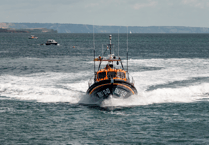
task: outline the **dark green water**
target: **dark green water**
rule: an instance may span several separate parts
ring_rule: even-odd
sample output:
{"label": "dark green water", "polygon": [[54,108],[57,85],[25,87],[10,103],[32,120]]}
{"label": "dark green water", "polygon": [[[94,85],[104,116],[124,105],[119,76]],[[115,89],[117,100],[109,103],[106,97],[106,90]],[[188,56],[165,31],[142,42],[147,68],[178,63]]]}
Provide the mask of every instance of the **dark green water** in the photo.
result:
{"label": "dark green water", "polygon": [[[93,57],[92,34],[36,34],[40,38],[36,40],[28,39],[29,34],[0,34],[0,144],[209,144],[209,94],[209,34],[133,34],[129,35],[129,71],[135,80],[135,85],[139,93],[138,95],[124,100],[115,99],[104,101],[102,107],[92,107],[87,105],[85,93],[88,87],[88,80],[93,76]],[[96,55],[101,55],[103,43],[103,49],[105,50],[109,34],[95,34]],[[120,34],[120,54],[124,59],[126,55],[126,34]],[[61,45],[57,46],[45,46],[40,44],[45,43],[49,39],[54,39]],[[118,34],[113,34],[112,42],[115,44],[115,54],[118,55]],[[113,106],[108,109],[104,106]],[[79,104],[85,102],[86,105]],[[126,65],[125,59],[123,64]]]}

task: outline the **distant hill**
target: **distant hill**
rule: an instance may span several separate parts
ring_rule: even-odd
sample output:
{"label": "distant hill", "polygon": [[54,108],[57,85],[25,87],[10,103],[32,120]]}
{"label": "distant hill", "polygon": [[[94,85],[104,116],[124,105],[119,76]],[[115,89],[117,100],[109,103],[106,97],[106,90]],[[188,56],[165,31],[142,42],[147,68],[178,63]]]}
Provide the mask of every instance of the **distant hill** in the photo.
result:
{"label": "distant hill", "polygon": [[[7,28],[22,29],[41,28],[52,29],[58,32],[59,33],[92,33],[93,31],[93,25],[81,24],[71,24],[51,23],[0,23],[0,28]],[[145,26],[147,27],[139,26],[129,26],[128,29],[129,32],[136,33],[209,33],[209,28],[207,27],[195,27],[175,26]],[[101,26],[95,25],[94,28],[94,33],[118,33],[118,29],[119,31],[119,33],[127,33],[127,27],[125,26]]]}
{"label": "distant hill", "polygon": [[30,28],[22,29],[8,28],[0,28],[0,33],[57,33],[57,30],[50,29],[44,28]]}
{"label": "distant hill", "polygon": [[20,30],[10,29],[4,29],[0,28],[0,33],[29,33],[29,31]]}

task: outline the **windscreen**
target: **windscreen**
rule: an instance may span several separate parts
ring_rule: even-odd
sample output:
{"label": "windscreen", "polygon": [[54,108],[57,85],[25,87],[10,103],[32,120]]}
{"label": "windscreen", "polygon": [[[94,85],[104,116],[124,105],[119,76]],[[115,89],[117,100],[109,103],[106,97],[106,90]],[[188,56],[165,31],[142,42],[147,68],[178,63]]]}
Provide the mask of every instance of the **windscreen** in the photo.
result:
{"label": "windscreen", "polygon": [[117,76],[120,78],[125,78],[125,73],[123,72],[117,72]]}
{"label": "windscreen", "polygon": [[109,79],[112,78],[116,77],[116,72],[107,72],[107,75]]}
{"label": "windscreen", "polygon": [[106,76],[106,72],[100,72],[102,73],[98,73],[98,79],[104,79]]}

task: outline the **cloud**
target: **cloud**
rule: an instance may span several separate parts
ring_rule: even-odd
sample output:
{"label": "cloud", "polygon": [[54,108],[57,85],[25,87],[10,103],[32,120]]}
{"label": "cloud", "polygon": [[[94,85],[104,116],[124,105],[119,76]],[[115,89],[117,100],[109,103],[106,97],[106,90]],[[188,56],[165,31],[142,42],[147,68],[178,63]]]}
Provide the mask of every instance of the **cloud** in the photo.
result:
{"label": "cloud", "polygon": [[207,7],[209,7],[209,3],[208,0],[182,0],[182,3],[186,5],[192,6],[198,8],[203,9]]}
{"label": "cloud", "polygon": [[133,8],[136,10],[147,7],[152,7],[157,5],[157,2],[155,1],[151,1],[148,3],[140,3],[134,4]]}

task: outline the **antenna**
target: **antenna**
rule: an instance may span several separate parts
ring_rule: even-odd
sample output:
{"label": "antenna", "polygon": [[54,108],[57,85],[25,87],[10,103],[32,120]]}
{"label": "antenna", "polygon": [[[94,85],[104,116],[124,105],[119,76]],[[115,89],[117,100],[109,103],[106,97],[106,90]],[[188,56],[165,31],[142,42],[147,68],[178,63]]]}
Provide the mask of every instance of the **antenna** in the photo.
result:
{"label": "antenna", "polygon": [[102,59],[103,57],[103,43],[102,45]]}
{"label": "antenna", "polygon": [[95,47],[94,38],[94,23],[93,26],[93,43],[94,49],[95,51]]}
{"label": "antenna", "polygon": [[119,28],[118,30],[118,59],[119,57]]}
{"label": "antenna", "polygon": [[[94,76],[95,74],[95,48],[94,35],[94,23],[93,25],[93,40],[94,52]],[[94,78],[94,80],[95,80],[95,79]]]}
{"label": "antenna", "polygon": [[127,27],[127,73],[128,71],[128,25]]}

